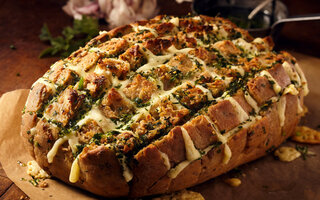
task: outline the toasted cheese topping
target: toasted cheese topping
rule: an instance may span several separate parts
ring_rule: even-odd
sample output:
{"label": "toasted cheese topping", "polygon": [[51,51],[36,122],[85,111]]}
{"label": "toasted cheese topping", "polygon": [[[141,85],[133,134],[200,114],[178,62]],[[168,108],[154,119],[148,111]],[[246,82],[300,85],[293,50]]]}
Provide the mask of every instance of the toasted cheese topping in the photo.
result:
{"label": "toasted cheese topping", "polygon": [[289,93],[290,94],[295,95],[295,96],[299,94],[299,92],[295,87],[293,84],[290,84],[289,86],[285,88],[284,93],[284,95]]}
{"label": "toasted cheese topping", "polygon": [[212,94],[209,89],[205,88],[204,87],[200,85],[196,85],[195,87],[200,89],[201,91],[207,95],[209,101],[215,100],[214,99],[213,97]]}
{"label": "toasted cheese topping", "polygon": [[139,26],[133,26],[133,30],[136,32],[139,32],[144,30],[148,30],[149,31],[156,37],[158,36],[158,34],[155,29],[143,26],[137,25]]}
{"label": "toasted cheese topping", "polygon": [[273,88],[276,94],[279,94],[280,93],[282,89],[281,87],[277,82],[268,71],[264,70],[260,73],[261,76],[265,76],[270,82],[271,80],[273,84],[272,85]]}
{"label": "toasted cheese topping", "polygon": [[98,125],[102,128],[104,132],[107,132],[111,130],[115,129],[116,125],[109,119],[105,117],[97,107],[93,107],[84,118],[77,123],[78,126],[80,127],[85,124],[90,120],[92,120],[96,121]]}
{"label": "toasted cheese topping", "polygon": [[49,88],[52,89],[53,94],[54,93],[56,92],[57,86],[51,81],[43,77],[39,79],[32,85],[32,88],[35,84],[40,83],[45,85]]}
{"label": "toasted cheese topping", "polygon": [[255,45],[252,44],[247,42],[243,39],[242,38],[238,38],[238,39],[232,41],[234,44],[240,46],[245,52],[246,53],[247,53],[254,56],[254,55],[258,53],[258,51]]}

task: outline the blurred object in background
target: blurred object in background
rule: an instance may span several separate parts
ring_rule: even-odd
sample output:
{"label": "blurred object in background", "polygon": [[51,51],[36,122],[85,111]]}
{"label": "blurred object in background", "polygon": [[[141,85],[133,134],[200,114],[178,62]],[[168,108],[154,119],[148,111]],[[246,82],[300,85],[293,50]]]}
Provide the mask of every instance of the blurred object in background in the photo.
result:
{"label": "blurred object in background", "polygon": [[[263,37],[270,34],[270,28],[275,22],[279,21],[288,17],[288,11],[285,5],[281,1],[277,0],[270,1],[262,0],[250,0],[252,1],[243,0],[194,0],[193,9],[195,13],[207,15],[212,16],[218,16],[222,17],[227,18],[240,27],[246,29],[255,37]],[[248,19],[248,17],[253,10],[263,3],[267,3],[251,18],[253,19]]]}
{"label": "blurred object in background", "polygon": [[194,0],[176,0],[176,2],[180,4],[184,2],[192,2]]}
{"label": "blurred object in background", "polygon": [[157,15],[159,9],[157,7],[157,0],[69,0],[63,9],[68,15],[72,16],[76,19],[81,19],[83,15],[90,16],[103,19],[109,24],[109,28],[112,28],[130,23],[138,20],[142,20],[151,18]]}
{"label": "blurred object in background", "polygon": [[[271,32],[270,26],[276,22],[282,21],[288,18],[295,17],[306,17],[302,15],[312,16],[314,18],[319,18],[320,8],[319,0],[306,0],[302,1],[296,0],[275,0],[274,9],[274,15],[271,15],[273,6],[272,3],[263,8],[252,20],[248,20],[247,16],[257,5],[264,0],[251,0],[253,1],[245,0],[193,0],[193,11],[200,14],[204,14],[212,16],[220,16],[228,18],[239,26],[248,29],[251,34],[255,37],[269,35]],[[301,52],[320,57],[320,21],[300,21],[298,22],[282,23],[274,27],[273,33],[278,49],[283,49]]]}

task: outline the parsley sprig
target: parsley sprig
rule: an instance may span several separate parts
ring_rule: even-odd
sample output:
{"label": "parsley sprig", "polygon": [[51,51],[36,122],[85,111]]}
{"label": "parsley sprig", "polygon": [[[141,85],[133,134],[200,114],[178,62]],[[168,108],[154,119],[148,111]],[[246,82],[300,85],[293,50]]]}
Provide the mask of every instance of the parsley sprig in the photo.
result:
{"label": "parsley sprig", "polygon": [[41,29],[41,33],[39,36],[40,40],[45,42],[49,42],[51,46],[40,53],[39,57],[41,58],[49,56],[59,56],[63,58],[69,56],[72,52],[76,50],[80,47],[85,45],[88,41],[97,35],[99,31],[99,27],[98,20],[90,17],[83,16],[81,20],[75,19],[73,23],[73,27],[68,26],[63,29],[61,36],[53,37],[50,32],[46,23]]}

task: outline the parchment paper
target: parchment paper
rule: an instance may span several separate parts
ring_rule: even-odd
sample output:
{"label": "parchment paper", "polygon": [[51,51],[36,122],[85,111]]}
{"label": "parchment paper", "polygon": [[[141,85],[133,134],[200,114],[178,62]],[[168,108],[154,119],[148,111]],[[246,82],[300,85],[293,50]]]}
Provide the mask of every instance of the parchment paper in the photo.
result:
{"label": "parchment paper", "polygon": [[[224,200],[235,199],[308,199],[312,200],[320,198],[320,145],[308,145],[310,151],[315,152],[317,156],[308,157],[305,161],[301,158],[289,163],[286,163],[275,160],[271,154],[267,156],[239,167],[243,173],[239,177],[243,183],[238,187],[234,188],[224,183],[224,179],[234,175],[234,173],[228,173],[199,185],[190,189],[201,193],[207,200],[214,199]],[[20,180],[21,178],[30,179],[26,173],[26,168],[19,165],[17,161],[25,163],[33,159],[24,148],[20,134],[21,112],[24,106],[29,90],[22,89],[6,93],[0,98],[0,161],[8,177],[32,199],[50,199],[54,200],[73,199],[96,199],[97,197],[86,192],[67,185],[57,180],[48,180],[49,187],[44,189],[35,187],[27,181]],[[320,59],[300,54],[294,54],[304,71],[309,83],[310,93],[305,100],[310,112],[301,122],[315,129],[320,125]],[[289,141],[282,145],[286,146],[293,146],[296,144]]]}

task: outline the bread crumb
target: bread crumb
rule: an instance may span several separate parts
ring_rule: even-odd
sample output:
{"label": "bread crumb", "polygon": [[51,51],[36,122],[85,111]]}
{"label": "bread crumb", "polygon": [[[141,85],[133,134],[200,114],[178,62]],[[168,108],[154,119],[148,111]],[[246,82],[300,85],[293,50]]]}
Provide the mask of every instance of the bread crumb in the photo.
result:
{"label": "bread crumb", "polygon": [[40,167],[36,161],[32,160],[27,163],[27,174],[35,178],[40,178],[44,179],[46,178],[50,178],[50,176]]}
{"label": "bread crumb", "polygon": [[295,130],[295,134],[291,137],[292,140],[300,143],[313,144],[320,144],[320,132],[305,126],[297,126]]}
{"label": "bread crumb", "polygon": [[277,149],[274,153],[275,156],[279,158],[279,160],[284,162],[288,162],[292,161],[301,156],[301,153],[294,148],[292,147],[281,147]]}
{"label": "bread crumb", "polygon": [[37,187],[44,188],[48,187],[48,183],[45,180],[51,177],[40,167],[36,161],[32,160],[27,163],[27,174],[33,179],[28,180],[33,186]]}
{"label": "bread crumb", "polygon": [[230,178],[226,179],[223,181],[233,187],[237,187],[241,185],[241,180],[237,178]]}
{"label": "bread crumb", "polygon": [[39,186],[40,188],[44,188],[48,187],[48,183],[44,180],[43,180],[39,182]]}
{"label": "bread crumb", "polygon": [[205,200],[203,196],[200,193],[192,191],[186,190],[181,190],[181,191],[173,193],[167,195],[163,195],[159,197],[154,198],[151,200]]}

